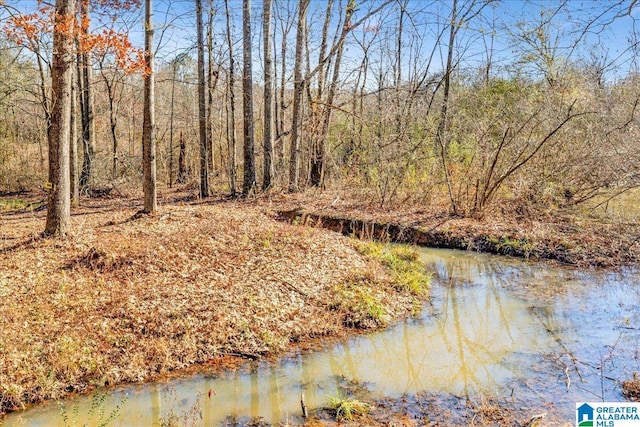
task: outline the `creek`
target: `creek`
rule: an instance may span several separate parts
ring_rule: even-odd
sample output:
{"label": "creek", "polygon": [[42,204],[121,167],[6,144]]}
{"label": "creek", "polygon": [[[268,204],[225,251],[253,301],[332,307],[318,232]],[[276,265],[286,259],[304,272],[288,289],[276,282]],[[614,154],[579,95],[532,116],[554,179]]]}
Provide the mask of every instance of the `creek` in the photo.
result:
{"label": "creek", "polygon": [[158,425],[172,416],[180,418],[180,424],[209,426],[261,417],[270,423],[300,422],[300,394],[304,393],[306,404],[311,409],[326,405],[329,397],[339,395],[349,383],[365,387],[372,396],[396,398],[421,392],[442,393],[472,398],[482,395],[501,396],[523,410],[547,412],[555,419],[573,423],[577,401],[623,401],[620,382],[640,371],[640,271],[634,268],[621,271],[576,270],[545,263],[535,263],[478,253],[421,248],[420,254],[426,269],[434,273],[430,300],[419,314],[382,331],[354,337],[345,342],[325,345],[323,349],[309,352],[293,352],[276,362],[249,362],[244,368],[215,375],[202,374],[163,382],[110,389],[106,395],[80,396],[64,401],[63,411],[54,403],[39,405],[25,411],[8,414],[4,426],[97,425],[121,403],[117,418],[109,426]]}

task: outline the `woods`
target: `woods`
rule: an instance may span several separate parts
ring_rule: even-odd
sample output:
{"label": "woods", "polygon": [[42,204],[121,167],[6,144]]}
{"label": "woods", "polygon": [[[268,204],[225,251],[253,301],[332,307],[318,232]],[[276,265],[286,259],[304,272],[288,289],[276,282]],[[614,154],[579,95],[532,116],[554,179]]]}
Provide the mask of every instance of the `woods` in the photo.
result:
{"label": "woods", "polygon": [[[59,190],[58,178],[46,175],[69,158],[60,151],[72,149],[71,182],[77,177],[80,192],[111,185],[145,189],[145,211],[155,212],[152,181],[198,183],[200,198],[215,194],[248,195],[257,190],[299,192],[311,187],[345,189],[374,205],[391,208],[404,205],[437,204],[455,216],[480,218],[497,207],[520,212],[571,207],[638,187],[639,148],[637,144],[637,37],[631,23],[635,5],[634,1],[592,2],[582,9],[574,1],[548,5],[523,0],[520,5],[488,0],[421,2],[284,1],[196,1],[192,3],[82,0],[65,6],[74,9],[75,23],[62,31],[45,4],[8,3],[2,7],[3,127],[0,186],[4,192],[51,186],[50,194]],[[61,56],[75,55],[75,78],[59,80]],[[73,112],[56,102],[62,91],[74,91]],[[59,127],[69,128],[60,149],[53,144]],[[157,46],[149,44],[156,25],[160,32]],[[54,47],[65,36],[66,54]],[[237,100],[242,98],[242,114],[237,114]],[[157,79],[158,96],[154,100],[153,85]],[[149,15],[143,23],[143,8]]]}
{"label": "woods", "polygon": [[[445,361],[456,369],[443,380],[450,383],[488,374],[491,389],[506,380],[495,412],[485,394],[458,425],[470,425],[484,409],[488,425],[531,425],[543,411],[522,415],[546,394],[550,413],[558,411],[560,400],[584,399],[583,390],[605,401],[605,378],[614,398],[637,390],[638,307],[634,299],[640,251],[640,37],[637,0],[323,0],[0,0],[0,301],[0,419],[26,406],[104,387],[165,379],[168,372],[225,372],[245,362],[288,353],[284,368],[325,345],[414,316],[400,328],[431,326],[444,339],[442,348],[434,347],[434,336],[421,333],[415,341],[382,340],[383,362],[371,364],[377,374],[390,357],[407,362],[416,395],[402,394],[397,410],[379,400],[380,425],[394,424],[387,414],[396,410],[402,425],[433,421],[432,414],[452,414],[474,400],[459,390],[422,394],[433,382],[410,364],[440,375],[432,362]],[[326,393],[325,385],[342,382],[354,393],[371,386],[366,377],[359,382],[341,372],[327,380],[298,380],[294,388],[268,383],[304,403],[304,392]],[[243,423],[209,386],[192,394],[211,412],[222,411],[234,425]],[[252,425],[260,424],[257,364],[249,367]],[[303,423],[321,421],[323,409],[303,405]],[[503,371],[510,356],[521,373],[491,374],[492,365]],[[410,419],[405,402],[420,402],[421,418]],[[173,425],[154,409],[154,425]],[[494,346],[494,338],[504,332],[507,347]],[[348,365],[367,366],[354,352]],[[413,350],[433,349],[430,361]],[[473,359],[484,362],[473,372],[466,363]],[[583,381],[588,367],[596,388]],[[604,368],[617,362],[616,378]],[[637,351],[623,361],[620,349]],[[533,400],[523,399],[522,389],[535,393]],[[525,332],[532,323],[541,339]],[[345,394],[336,406],[355,402]],[[571,375],[581,383],[570,390]],[[508,408],[512,421],[499,417]],[[613,275],[600,269],[621,268]]]}

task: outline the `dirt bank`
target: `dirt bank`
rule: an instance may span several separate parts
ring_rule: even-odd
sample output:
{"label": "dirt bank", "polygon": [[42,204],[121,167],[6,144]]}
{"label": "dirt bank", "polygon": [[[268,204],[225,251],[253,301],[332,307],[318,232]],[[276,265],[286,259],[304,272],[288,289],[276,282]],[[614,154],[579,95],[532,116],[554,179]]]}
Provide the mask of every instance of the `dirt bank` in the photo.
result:
{"label": "dirt bank", "polygon": [[448,214],[446,207],[435,204],[431,206],[401,206],[394,208],[375,206],[347,193],[329,192],[318,193],[308,192],[296,194],[277,194],[259,201],[275,210],[280,219],[294,223],[302,223],[368,238],[372,237],[387,240],[412,243],[434,247],[478,251],[533,259],[552,260],[565,264],[580,267],[615,267],[640,263],[640,223],[633,221],[613,221],[575,211],[555,211],[551,213],[522,216],[512,212],[492,211],[481,219],[456,217]]}

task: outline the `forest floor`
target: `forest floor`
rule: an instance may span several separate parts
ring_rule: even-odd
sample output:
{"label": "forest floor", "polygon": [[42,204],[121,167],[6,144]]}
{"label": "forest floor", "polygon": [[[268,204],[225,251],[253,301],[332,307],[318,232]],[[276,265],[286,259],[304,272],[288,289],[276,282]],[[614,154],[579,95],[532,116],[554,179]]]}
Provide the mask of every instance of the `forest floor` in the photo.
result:
{"label": "forest floor", "polygon": [[[337,193],[272,194],[249,200],[233,200],[221,197],[199,200],[188,191],[162,191],[158,216],[139,216],[140,198],[106,192],[81,200],[81,206],[73,209],[70,235],[62,240],[41,238],[46,212],[41,206],[42,192],[0,196],[0,400],[0,412],[106,385],[154,380],[171,372],[187,370],[202,364],[228,366],[227,361],[281,354],[293,345],[311,345],[321,337],[343,337],[368,329],[379,328],[410,314],[426,295],[405,286],[379,261],[388,255],[376,257],[357,240],[311,227],[301,227],[279,220],[283,211],[315,212],[327,216],[403,224],[407,226],[446,229],[448,233],[466,239],[485,234],[507,246],[529,244],[532,257],[545,252],[538,248],[561,248],[564,257],[547,257],[578,265],[618,266],[640,261],[640,227],[635,222],[613,222],[567,215],[531,220],[508,219],[478,220],[454,218],[433,209],[392,210],[373,207]],[[511,420],[497,425],[512,425],[517,413],[494,405],[477,404],[461,416],[460,426],[485,415]],[[388,425],[390,415],[401,425],[411,425],[400,401],[377,402],[381,412],[364,424]],[[331,424],[320,417],[314,423]],[[431,402],[425,410],[434,410]]]}

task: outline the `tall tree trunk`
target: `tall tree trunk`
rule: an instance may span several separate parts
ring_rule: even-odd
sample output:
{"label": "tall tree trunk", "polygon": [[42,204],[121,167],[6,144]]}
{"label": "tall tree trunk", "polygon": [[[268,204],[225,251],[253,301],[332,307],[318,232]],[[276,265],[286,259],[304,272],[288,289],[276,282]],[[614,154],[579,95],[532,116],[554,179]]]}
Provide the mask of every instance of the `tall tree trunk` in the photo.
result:
{"label": "tall tree trunk", "polygon": [[355,0],[349,0],[347,6],[342,31],[338,43],[338,47],[336,53],[332,79],[329,89],[323,115],[320,133],[313,147],[313,151],[311,159],[310,182],[312,186],[321,186],[324,180],[325,166],[326,144],[334,101],[338,83],[341,63],[346,37],[351,29],[351,18],[355,10]]}
{"label": "tall tree trunk", "polygon": [[[280,84],[279,97],[276,90],[275,110],[275,114],[276,118],[275,122],[276,126],[275,151],[277,155],[276,170],[284,172],[285,164],[284,141],[286,134],[284,130],[285,122],[285,113],[287,106],[285,95],[286,91],[286,76],[287,64],[286,57],[288,36],[291,26],[288,19],[286,24],[282,26],[281,56],[280,59],[281,64],[280,75]],[[274,61],[277,50],[274,48]],[[275,33],[273,43],[276,43]]]}
{"label": "tall tree trunk", "polygon": [[[92,67],[90,63],[90,54],[87,52],[79,52],[79,71],[78,76],[81,95],[80,101],[81,109],[82,135],[83,145],[83,165],[80,177],[80,183],[81,187],[85,187],[89,184],[92,174],[95,146],[95,124],[93,106],[93,91],[91,87],[92,79]],[[80,18],[88,22],[89,10],[89,4],[88,0],[80,0]],[[88,24],[81,29],[86,35],[89,31]]]}
{"label": "tall tree trunk", "polygon": [[101,62],[100,65],[101,73],[107,92],[109,111],[109,123],[110,135],[112,143],[112,166],[111,171],[112,179],[117,179],[117,174],[118,150],[117,127],[117,123],[118,107],[115,98],[116,97],[115,90],[115,77],[109,78],[106,74]]}
{"label": "tall tree trunk", "polygon": [[299,187],[298,181],[299,177],[299,162],[300,152],[299,130],[301,122],[301,110],[303,97],[304,83],[302,76],[302,70],[303,52],[306,36],[306,15],[310,0],[301,0],[299,4],[298,23],[297,28],[294,67],[294,84],[293,107],[290,150],[289,171],[289,191],[298,191]]}
{"label": "tall tree trunk", "polygon": [[243,147],[244,169],[243,189],[242,192],[245,197],[251,192],[256,183],[254,143],[254,126],[252,78],[252,62],[251,21],[251,0],[243,0],[243,124],[243,132],[244,140]]}
{"label": "tall tree trunk", "polygon": [[[79,193],[80,187],[79,183],[78,162],[78,144],[77,121],[77,86],[73,81],[73,77],[72,75],[71,92],[71,118],[70,143],[69,147],[70,167],[70,191],[71,203],[74,207],[79,205]],[[72,70],[74,68],[72,64]]]}
{"label": "tall tree trunk", "polygon": [[188,174],[186,162],[186,142],[184,138],[183,131],[180,132],[179,147],[178,172],[176,183],[183,184],[188,181]]}
{"label": "tall tree trunk", "polygon": [[75,12],[75,0],[56,0],[56,6],[55,25],[53,37],[52,88],[52,106],[51,125],[49,131],[49,182],[48,207],[44,234],[49,235],[57,235],[64,236],[68,233],[70,218],[70,184],[69,143],[71,127],[71,91],[73,59],[72,51],[73,47],[73,35],[69,31]]}
{"label": "tall tree trunk", "polygon": [[208,152],[209,156],[208,163],[210,171],[215,177],[216,173],[215,158],[213,146],[213,97],[219,77],[219,72],[213,68],[213,51],[214,47],[213,36],[213,31],[215,10],[213,0],[209,0],[208,18],[207,27],[207,51],[208,55],[207,66],[208,67],[207,74],[207,134]]}
{"label": "tall tree trunk", "polygon": [[396,47],[394,85],[395,97],[395,113],[396,135],[400,135],[402,131],[402,103],[400,91],[401,91],[402,79],[402,64],[404,59],[402,56],[403,50],[402,42],[404,27],[404,16],[408,5],[406,0],[399,6],[400,12],[396,45]]}
{"label": "tall tree trunk", "polygon": [[[317,75],[318,73],[317,90],[315,101],[311,98],[309,87],[307,87],[309,101],[312,106],[310,122],[314,124],[314,132],[310,135],[311,139],[311,154],[309,176],[311,186],[319,186],[321,179],[320,147],[319,146],[322,137],[318,127],[322,120],[322,105],[328,105],[323,98],[324,97],[326,81],[331,62],[330,59],[325,58],[328,45],[328,34],[332,16],[333,0],[327,2],[322,32],[320,48],[318,55]],[[311,66],[307,59],[307,68]],[[308,74],[311,71],[307,69]]]}
{"label": "tall tree trunk", "polygon": [[[37,60],[39,80],[39,87],[41,98],[41,105],[43,109],[47,134],[47,140],[51,140],[49,133],[51,129],[51,109],[52,107],[50,99],[47,93],[47,89],[45,71],[45,67],[43,57],[41,54],[40,43],[38,39],[33,45],[33,49]],[[44,161],[44,157],[42,153],[42,148],[40,147],[41,154],[40,155],[40,162],[42,167]]]}
{"label": "tall tree trunk", "polygon": [[227,37],[229,56],[229,77],[228,82],[229,102],[228,133],[229,173],[229,178],[230,190],[232,197],[236,197],[236,149],[235,126],[235,96],[234,92],[235,80],[234,67],[235,63],[233,53],[233,44],[231,28],[230,15],[228,0],[225,0],[226,22]]}
{"label": "tall tree trunk", "polygon": [[272,125],[273,97],[272,88],[273,84],[272,79],[272,61],[270,33],[271,21],[271,0],[264,0],[263,5],[263,37],[264,59],[264,124],[263,147],[264,154],[263,177],[262,189],[267,190],[271,185],[273,170],[273,146]]}
{"label": "tall tree trunk", "polygon": [[177,62],[178,58],[175,58],[172,64],[172,71],[173,71],[171,87],[170,112],[169,139],[169,187],[173,187],[174,155],[174,118],[175,96],[175,90],[176,74]]}
{"label": "tall tree trunk", "polygon": [[204,66],[204,49],[203,30],[202,7],[202,0],[195,0],[196,8],[197,32],[197,45],[198,57],[197,61],[198,83],[198,104],[199,126],[200,156],[200,197],[209,197],[209,184],[208,176],[209,168],[208,163],[209,157],[208,153],[207,130],[206,95],[206,86]]}
{"label": "tall tree trunk", "polygon": [[322,35],[320,49],[318,56],[318,64],[320,68],[318,72],[318,88],[317,99],[321,101],[324,92],[324,88],[329,67],[329,65],[325,59],[328,42],[328,33],[332,14],[333,0],[328,0],[325,14],[325,18],[322,31]]}
{"label": "tall tree trunk", "polygon": [[448,144],[445,133],[447,129],[448,111],[450,92],[451,75],[453,71],[453,55],[455,39],[457,31],[457,8],[458,0],[453,0],[450,25],[449,43],[443,88],[443,97],[440,115],[440,119],[437,130],[436,137],[437,148],[439,151],[441,163],[453,213],[455,215],[459,214],[457,203],[454,196],[450,173],[448,166]]}
{"label": "tall tree trunk", "polygon": [[146,68],[144,76],[144,98],[143,131],[143,180],[144,202],[143,212],[154,214],[157,210],[156,166],[155,123],[155,110],[154,58],[153,47],[153,40],[154,32],[152,20],[153,14],[152,0],[145,0],[145,55]]}

